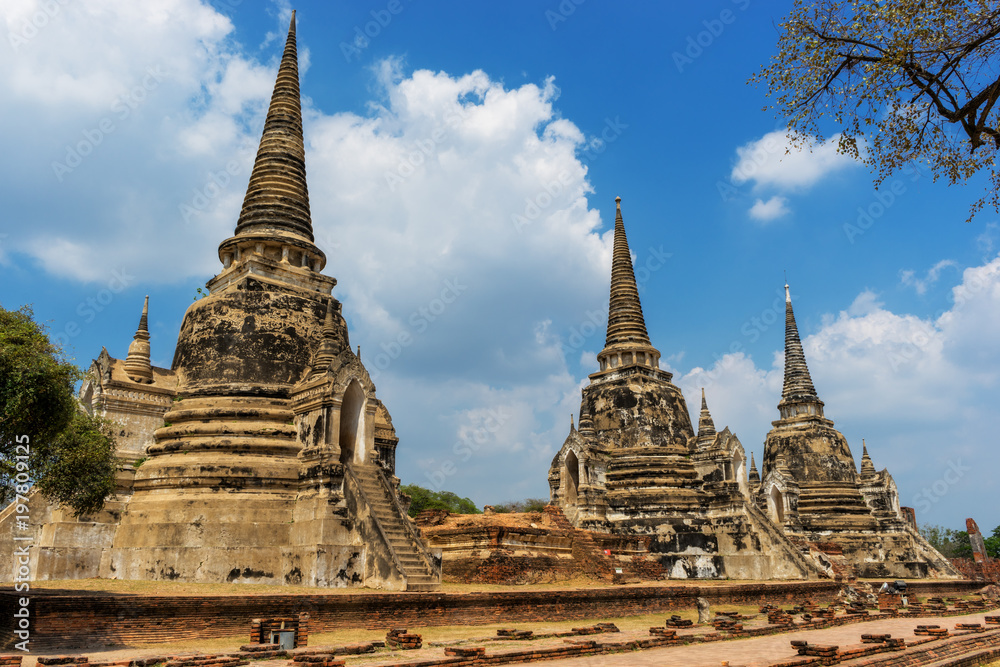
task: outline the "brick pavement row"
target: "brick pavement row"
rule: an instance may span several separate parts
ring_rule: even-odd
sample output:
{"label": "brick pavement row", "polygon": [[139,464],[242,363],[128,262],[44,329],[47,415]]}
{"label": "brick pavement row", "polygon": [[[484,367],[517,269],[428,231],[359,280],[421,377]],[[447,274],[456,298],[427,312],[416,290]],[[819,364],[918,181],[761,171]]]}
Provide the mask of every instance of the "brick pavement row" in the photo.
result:
{"label": "brick pavement row", "polygon": [[[561,659],[546,662],[547,667],[718,667],[726,660],[731,667],[768,667],[781,664],[810,664],[800,661],[797,650],[791,646],[791,641],[804,641],[816,645],[833,645],[843,647],[861,645],[861,634],[886,634],[907,639],[908,643],[919,638],[913,633],[917,625],[939,625],[952,629],[956,623],[985,623],[985,614],[980,613],[975,615],[925,618],[874,618],[854,624],[774,635],[702,644],[694,644],[626,653],[574,659]],[[1000,631],[969,635],[977,637],[992,637],[1000,648]],[[864,665],[864,661],[853,661],[840,664],[851,667]],[[822,665],[820,658],[811,664]],[[879,664],[873,658],[868,664]],[[904,660],[900,665],[910,664]]]}

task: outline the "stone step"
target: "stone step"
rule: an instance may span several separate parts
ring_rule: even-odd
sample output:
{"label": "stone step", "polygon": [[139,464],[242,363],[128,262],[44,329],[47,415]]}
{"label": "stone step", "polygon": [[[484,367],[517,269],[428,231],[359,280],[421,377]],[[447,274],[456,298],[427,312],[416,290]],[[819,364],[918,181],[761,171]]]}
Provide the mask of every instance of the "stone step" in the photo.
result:
{"label": "stone step", "polygon": [[379,521],[383,529],[387,533],[392,533],[395,535],[406,537],[407,533],[404,526],[397,521],[388,521],[381,517],[379,517]]}
{"label": "stone step", "polygon": [[397,558],[403,566],[410,565],[418,565],[422,567],[424,562],[416,552],[402,553],[397,553]]}
{"label": "stone step", "polygon": [[385,535],[388,542],[395,548],[410,548],[412,542],[410,538],[402,532],[392,533],[383,529]]}
{"label": "stone step", "polygon": [[409,539],[399,538],[391,539],[387,540],[394,550],[401,553],[418,553],[417,549]]}
{"label": "stone step", "polygon": [[428,569],[421,563],[401,563],[401,568],[404,574],[409,578],[411,577],[428,576]]}
{"label": "stone step", "polygon": [[400,548],[393,547],[398,557],[402,559],[414,560],[417,561],[422,562],[419,552],[411,545],[408,544]]}
{"label": "stone step", "polygon": [[418,584],[410,584],[408,581],[407,586],[407,591],[414,592],[435,592],[440,590],[440,584],[436,583]]}

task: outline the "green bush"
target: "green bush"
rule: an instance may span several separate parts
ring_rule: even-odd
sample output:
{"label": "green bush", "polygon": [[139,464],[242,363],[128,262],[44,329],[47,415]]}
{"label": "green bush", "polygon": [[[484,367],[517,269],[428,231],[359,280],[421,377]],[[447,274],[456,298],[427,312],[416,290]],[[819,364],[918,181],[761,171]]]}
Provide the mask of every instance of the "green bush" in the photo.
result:
{"label": "green bush", "polygon": [[524,500],[514,501],[508,501],[504,503],[493,505],[493,511],[497,513],[517,513],[542,512],[549,501],[545,499],[537,498],[529,498]]}
{"label": "green bush", "polygon": [[432,491],[414,484],[400,486],[401,492],[411,498],[411,504],[408,512],[409,516],[414,517],[421,512],[428,509],[445,510],[458,514],[477,514],[482,513],[469,498],[461,498],[450,491]]}

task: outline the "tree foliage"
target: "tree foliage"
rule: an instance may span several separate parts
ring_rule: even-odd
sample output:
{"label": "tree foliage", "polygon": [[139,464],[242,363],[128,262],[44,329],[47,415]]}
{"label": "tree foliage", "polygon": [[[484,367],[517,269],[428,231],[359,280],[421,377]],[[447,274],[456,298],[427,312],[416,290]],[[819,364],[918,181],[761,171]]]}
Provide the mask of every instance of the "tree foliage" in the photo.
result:
{"label": "tree foliage", "polygon": [[[968,533],[964,531],[949,529],[936,525],[926,524],[920,527],[920,532],[928,541],[933,546],[943,555],[949,558],[973,558],[973,551]],[[1000,558],[1000,526],[996,526],[989,537],[983,537],[987,553],[991,558]]]}
{"label": "tree foliage", "polygon": [[400,491],[411,497],[411,503],[408,512],[409,516],[414,517],[426,509],[445,510],[458,514],[477,514],[481,512],[469,498],[461,498],[452,492],[444,491],[437,492],[429,490],[414,484],[400,486]]}
{"label": "tree foliage", "polygon": [[994,0],[797,0],[791,14],[781,23],[776,55],[751,81],[764,82],[779,116],[787,118],[792,142],[799,145],[824,138],[819,124],[831,122],[841,132],[839,150],[862,160],[874,172],[876,187],[902,167],[915,162],[928,168],[936,180],[943,177],[951,184],[962,183],[981,170],[989,176],[988,192],[970,205],[970,218],[988,202],[1000,210],[1000,175],[995,158],[1000,144],[1000,73],[997,58],[1000,47],[1000,8]]}
{"label": "tree foliage", "polygon": [[1000,558],[1000,526],[997,526],[992,532],[992,536],[984,539],[984,541],[988,555],[992,558]]}
{"label": "tree foliage", "polygon": [[548,500],[540,498],[530,498],[518,501],[510,501],[492,506],[495,513],[514,513],[541,512],[548,503]]}
{"label": "tree foliage", "polygon": [[37,487],[43,495],[61,505],[71,508],[77,516],[91,513],[101,509],[105,501],[115,491],[115,477],[121,465],[115,455],[115,443],[112,424],[106,420],[91,416],[82,411],[76,411],[67,427],[55,439],[53,447],[45,451],[47,458],[36,463],[44,473],[37,479]]}
{"label": "tree foliage", "polygon": [[950,529],[937,525],[925,524],[918,530],[935,549],[947,558],[967,558],[972,556],[972,550],[970,540],[967,532]]}
{"label": "tree foliage", "polygon": [[120,467],[111,430],[105,421],[82,412],[74,396],[75,383],[84,375],[49,340],[43,328],[35,322],[30,307],[9,311],[0,307],[0,486],[0,503],[5,504],[14,498],[18,456],[28,449],[27,472],[31,483],[47,498],[72,509],[77,516],[99,510],[114,489],[115,475]]}

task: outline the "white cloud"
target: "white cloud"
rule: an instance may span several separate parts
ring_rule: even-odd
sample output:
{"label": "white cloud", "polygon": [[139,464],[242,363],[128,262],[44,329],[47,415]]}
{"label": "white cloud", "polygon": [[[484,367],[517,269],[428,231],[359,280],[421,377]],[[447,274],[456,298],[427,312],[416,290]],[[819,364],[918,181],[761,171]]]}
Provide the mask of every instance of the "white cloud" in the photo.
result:
{"label": "white cloud", "polygon": [[781,390],[782,374],[780,369],[763,369],[756,367],[752,359],[741,353],[729,353],[719,358],[711,368],[696,367],[687,372],[676,375],[674,381],[682,390],[689,402],[688,407],[695,429],[699,415],[701,388],[705,389],[707,403],[718,431],[728,425],[741,440],[748,452],[752,449],[756,450],[758,463],[760,463],[759,430],[776,418],[776,406]]}
{"label": "white cloud", "polygon": [[785,131],[773,131],[736,149],[738,159],[731,173],[731,180],[738,185],[752,181],[755,187],[771,186],[787,190],[809,188],[831,173],[847,167],[859,165],[854,159],[836,150],[841,135],[837,134],[826,141],[808,147],[814,140],[806,138],[794,145]]}
{"label": "white cloud", "polygon": [[[354,341],[363,343],[365,361],[394,417],[401,439],[413,447],[399,447],[400,467],[432,486],[444,471],[453,470],[443,487],[490,503],[536,493],[552,455],[567,433],[569,413],[579,411],[579,382],[566,371],[581,346],[599,344],[604,330],[592,322],[605,300],[612,235],[600,232],[601,216],[587,205],[586,167],[575,157],[584,135],[569,120],[558,118],[553,103],[557,91],[551,80],[508,89],[481,71],[460,75],[421,70],[405,75],[396,61],[379,68],[380,101],[367,115],[311,113],[307,121],[307,162],[311,181],[334,184],[311,197],[316,238],[327,250]],[[413,340],[404,348],[395,346],[401,333]]]}
{"label": "white cloud", "polygon": [[789,214],[790,210],[787,206],[787,198],[780,196],[773,196],[765,202],[758,198],[748,213],[753,219],[765,222],[769,222]]}
{"label": "white cloud", "polygon": [[957,268],[956,262],[949,260],[941,260],[934,265],[927,273],[924,278],[918,278],[915,271],[911,270],[904,270],[900,271],[900,280],[902,284],[913,287],[918,295],[924,295],[929,287],[936,283],[940,277],[942,270],[949,267]]}
{"label": "white cloud", "polygon": [[[18,132],[5,134],[6,152],[20,159],[0,162],[4,201],[20,223],[11,226],[6,251],[30,255],[49,273],[84,281],[102,281],[107,257],[113,256],[141,281],[178,281],[194,275],[207,276],[218,268],[214,246],[231,231],[246,184],[264,110],[276,72],[277,55],[266,66],[244,57],[230,36],[233,28],[229,19],[196,0],[158,0],[140,5],[119,0],[97,0],[85,3],[53,3],[25,0],[0,11],[0,19],[14,35],[30,35],[12,48],[0,48],[0,115]],[[237,166],[220,189],[213,184],[231,161]],[[25,27],[51,9],[47,22],[33,31]],[[193,215],[181,213],[186,205]]]}
{"label": "white cloud", "polygon": [[[812,137],[797,135],[789,135],[784,131],[773,131],[736,149],[737,160],[730,174],[731,181],[738,185],[751,183],[755,192],[770,189],[784,193],[799,192],[809,189],[831,174],[848,167],[862,164],[852,158],[836,150],[841,135],[837,134],[822,143]],[[766,223],[790,213],[787,197],[774,195],[766,201],[758,197],[748,213],[752,219]]]}
{"label": "white cloud", "polygon": [[1000,231],[1000,225],[996,222],[992,222],[985,225],[983,232],[976,238],[977,247],[987,256],[992,256],[996,249],[998,231]]}
{"label": "white cloud", "polygon": [[881,309],[884,304],[878,300],[878,295],[874,292],[867,289],[856,297],[847,311],[848,315],[855,317],[862,316],[875,312]]}

